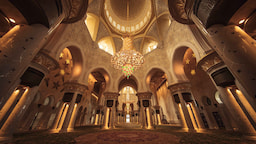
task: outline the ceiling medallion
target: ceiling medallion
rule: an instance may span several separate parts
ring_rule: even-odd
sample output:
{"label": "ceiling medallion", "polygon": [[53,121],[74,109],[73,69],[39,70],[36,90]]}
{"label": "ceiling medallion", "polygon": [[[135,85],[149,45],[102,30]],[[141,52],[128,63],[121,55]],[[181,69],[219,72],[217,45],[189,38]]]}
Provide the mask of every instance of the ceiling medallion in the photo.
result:
{"label": "ceiling medallion", "polygon": [[120,51],[111,57],[111,63],[113,64],[114,68],[121,70],[125,76],[129,79],[129,78],[135,70],[139,68],[144,62],[144,58],[142,54],[136,51],[134,47],[133,46],[132,40],[129,36],[124,38],[123,39],[123,46]]}

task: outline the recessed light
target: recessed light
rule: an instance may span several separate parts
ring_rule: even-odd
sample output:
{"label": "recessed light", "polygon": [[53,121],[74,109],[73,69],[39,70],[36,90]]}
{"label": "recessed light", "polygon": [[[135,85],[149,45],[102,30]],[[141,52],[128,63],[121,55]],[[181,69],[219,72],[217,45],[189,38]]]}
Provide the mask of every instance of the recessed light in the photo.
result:
{"label": "recessed light", "polygon": [[239,21],[239,24],[241,24],[245,22],[245,19],[243,19]]}
{"label": "recessed light", "polygon": [[14,19],[10,18],[9,17],[9,21],[13,23],[17,23],[16,22]]}

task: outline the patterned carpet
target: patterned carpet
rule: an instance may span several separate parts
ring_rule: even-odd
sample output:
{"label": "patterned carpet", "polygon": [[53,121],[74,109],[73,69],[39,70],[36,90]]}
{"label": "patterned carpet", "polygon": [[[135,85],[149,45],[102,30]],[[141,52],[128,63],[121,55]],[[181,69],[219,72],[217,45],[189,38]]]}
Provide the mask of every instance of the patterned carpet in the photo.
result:
{"label": "patterned carpet", "polygon": [[87,134],[75,138],[75,140],[77,143],[78,144],[118,144],[135,144],[133,143],[140,144],[178,144],[180,140],[179,138],[173,135],[169,134],[161,133],[157,132],[143,131],[105,131],[103,132],[102,132]]}

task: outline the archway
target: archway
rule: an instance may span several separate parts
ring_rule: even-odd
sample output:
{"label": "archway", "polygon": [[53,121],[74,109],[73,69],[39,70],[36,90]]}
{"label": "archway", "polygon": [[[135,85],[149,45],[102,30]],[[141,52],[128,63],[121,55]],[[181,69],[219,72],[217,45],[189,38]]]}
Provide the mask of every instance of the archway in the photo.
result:
{"label": "archway", "polygon": [[163,70],[156,68],[154,68],[148,73],[147,78],[147,83],[149,86],[153,94],[152,101],[154,108],[154,117],[153,122],[157,125],[161,124],[162,123],[166,124],[169,123],[176,123],[176,121],[178,121],[177,117],[175,113],[175,109],[174,105],[173,100],[170,95],[171,95],[169,89],[168,91],[168,86],[167,75]]}
{"label": "archway", "polygon": [[101,68],[96,68],[89,74],[88,79],[88,86],[90,93],[91,96],[87,98],[89,102],[89,110],[87,111],[91,111],[87,114],[91,113],[91,123],[96,124],[94,125],[103,124],[104,110],[103,108],[104,102],[103,94],[109,84],[110,79],[108,74],[105,69]]}
{"label": "archway", "polygon": [[138,88],[137,81],[137,79],[132,75],[128,80],[127,77],[125,77],[119,81],[118,89],[120,96],[118,97],[117,108],[117,123],[123,125],[131,125],[138,124],[139,120],[139,112],[138,97],[136,96]]}
{"label": "archway", "polygon": [[139,106],[138,105],[138,98],[136,95],[136,90],[130,86],[126,86],[122,88],[119,93],[120,93],[120,96],[118,98],[118,103],[117,110],[118,120],[117,118],[118,123],[137,123],[138,121]]}

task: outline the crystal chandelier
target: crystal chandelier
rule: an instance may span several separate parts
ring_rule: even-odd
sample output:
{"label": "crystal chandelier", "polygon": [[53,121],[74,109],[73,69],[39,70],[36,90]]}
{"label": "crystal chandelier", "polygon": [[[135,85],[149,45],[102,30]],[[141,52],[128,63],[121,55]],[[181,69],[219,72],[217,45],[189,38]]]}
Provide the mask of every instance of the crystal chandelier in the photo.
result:
{"label": "crystal chandelier", "polygon": [[130,37],[127,37],[123,38],[123,46],[119,52],[112,56],[111,61],[111,62],[116,69],[122,70],[123,74],[129,79],[129,78],[135,70],[141,66],[144,62],[144,58],[143,55],[135,50],[134,49],[132,42],[132,40]]}

